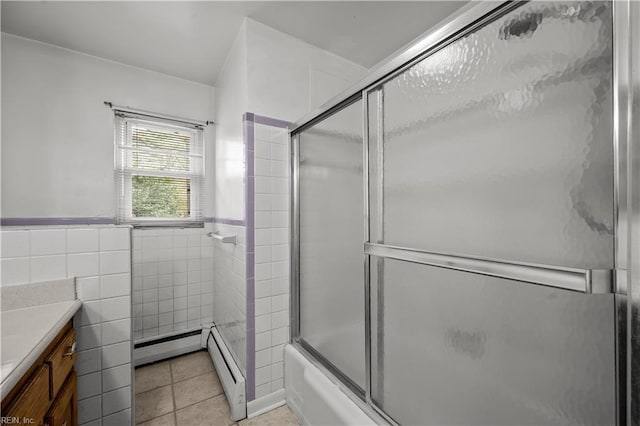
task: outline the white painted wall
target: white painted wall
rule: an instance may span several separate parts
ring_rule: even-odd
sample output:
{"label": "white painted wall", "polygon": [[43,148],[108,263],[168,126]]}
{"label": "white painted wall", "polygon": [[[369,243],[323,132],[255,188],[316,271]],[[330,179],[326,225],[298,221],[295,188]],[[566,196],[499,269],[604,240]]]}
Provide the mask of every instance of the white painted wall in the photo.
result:
{"label": "white painted wall", "polygon": [[[252,20],[247,19],[238,34],[216,86],[216,217],[230,219],[245,219],[245,159],[243,135],[243,114],[247,112],[288,121],[295,121],[339,93],[364,76],[367,69]],[[286,164],[287,158],[286,149],[287,139],[284,131],[257,124],[255,138],[256,193],[261,197],[254,200],[256,229],[255,234],[255,302],[256,361],[255,370],[257,398],[269,398],[269,394],[280,392],[283,386],[282,348],[288,336],[288,261],[287,236],[288,212],[287,179],[272,178],[257,169],[275,171],[274,164]],[[241,368],[245,368],[245,340],[247,319],[244,308],[246,283],[238,278],[244,273],[244,263],[238,259],[246,259],[246,253],[242,252],[240,257],[225,252],[225,247],[216,247],[216,259],[214,293],[214,318],[228,344],[232,347]],[[235,227],[217,226],[224,232],[233,232]],[[282,203],[283,208],[276,208],[276,200]],[[268,206],[259,206],[260,201],[267,201]],[[277,141],[271,137],[277,133]]]}
{"label": "white painted wall", "polygon": [[[2,33],[1,71],[2,95],[2,216],[15,218],[36,217],[115,217],[113,132],[113,114],[104,101],[159,113],[209,121],[214,116],[214,91],[213,87],[137,68]],[[131,373],[130,357],[131,335],[131,263],[129,228],[103,227],[35,227],[30,230],[2,229],[1,285],[72,276],[78,277],[78,296],[84,303],[82,312],[75,320],[80,348],[77,366],[79,377],[79,414],[80,424],[131,424]],[[213,195],[214,131],[210,125],[205,132],[206,152],[205,216],[213,215]],[[113,246],[111,232],[125,233],[121,245]],[[213,253],[207,252],[210,259],[207,272],[213,267]],[[114,340],[114,329],[126,331]],[[202,299],[212,303],[210,291]],[[211,284],[212,272],[207,274],[207,285]],[[55,249],[36,250],[40,245]],[[110,269],[117,261],[118,269]],[[149,265],[158,264],[149,258]]]}
{"label": "white painted wall", "polygon": [[[214,114],[214,91],[213,87],[110,61],[3,33],[2,38],[1,82],[2,86],[2,217],[115,217],[113,150],[113,113],[102,101],[165,114],[210,121]],[[207,152],[213,152],[213,131],[210,125],[205,134]],[[212,194],[213,174],[208,169],[205,193]],[[214,205],[211,197],[206,197],[205,215],[210,215]]]}
{"label": "white painted wall", "polygon": [[216,159],[215,170],[216,176],[215,201],[215,216],[219,218],[236,219],[244,219],[244,151],[242,121],[242,116],[247,110],[247,27],[245,21],[241,27],[231,48],[216,84]]}
{"label": "white painted wall", "polygon": [[[216,84],[216,158],[215,217],[219,218],[240,220],[245,219],[244,202],[245,151],[242,118],[247,109],[247,37],[245,21],[242,25],[229,52]],[[246,375],[246,279],[245,264],[246,252],[245,227],[218,223],[213,225],[215,231],[225,235],[237,235],[238,245],[214,243],[215,263],[214,269],[213,306],[214,321],[241,371]]]}
{"label": "white painted wall", "polygon": [[244,219],[244,150],[242,138],[242,114],[248,112],[294,122],[366,75],[368,69],[248,18],[241,28],[231,49],[216,85],[216,190],[215,217]]}
{"label": "white painted wall", "polygon": [[295,121],[347,88],[365,75],[368,69],[253,20],[247,19],[248,73],[248,107],[250,112],[289,121]]}

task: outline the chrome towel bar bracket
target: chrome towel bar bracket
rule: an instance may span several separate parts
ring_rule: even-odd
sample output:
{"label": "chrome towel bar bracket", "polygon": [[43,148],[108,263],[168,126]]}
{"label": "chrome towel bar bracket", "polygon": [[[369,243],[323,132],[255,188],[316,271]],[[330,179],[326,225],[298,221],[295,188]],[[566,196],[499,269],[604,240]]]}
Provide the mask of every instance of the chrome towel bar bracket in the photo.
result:
{"label": "chrome towel bar bracket", "polygon": [[206,236],[211,237],[220,242],[225,243],[237,244],[236,235],[228,235],[224,236],[217,233],[210,232],[206,234],[208,235]]}

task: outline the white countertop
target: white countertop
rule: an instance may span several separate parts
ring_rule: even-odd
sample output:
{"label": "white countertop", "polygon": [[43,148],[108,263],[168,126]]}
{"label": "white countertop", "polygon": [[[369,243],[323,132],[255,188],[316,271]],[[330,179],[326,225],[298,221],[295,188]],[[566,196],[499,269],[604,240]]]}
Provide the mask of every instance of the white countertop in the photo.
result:
{"label": "white countertop", "polygon": [[3,399],[16,384],[80,308],[83,304],[78,299],[56,303],[46,304],[18,309],[9,310],[1,312],[1,344],[0,399]]}

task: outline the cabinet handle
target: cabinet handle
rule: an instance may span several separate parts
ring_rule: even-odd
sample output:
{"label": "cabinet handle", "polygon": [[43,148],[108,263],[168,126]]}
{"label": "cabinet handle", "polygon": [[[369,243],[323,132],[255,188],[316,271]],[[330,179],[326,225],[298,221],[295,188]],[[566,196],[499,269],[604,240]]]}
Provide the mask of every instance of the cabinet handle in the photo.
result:
{"label": "cabinet handle", "polygon": [[[69,348],[69,352],[63,354],[64,357],[72,357],[76,351],[76,342],[74,341],[72,345]],[[66,425],[66,421],[63,425],[64,426]]]}

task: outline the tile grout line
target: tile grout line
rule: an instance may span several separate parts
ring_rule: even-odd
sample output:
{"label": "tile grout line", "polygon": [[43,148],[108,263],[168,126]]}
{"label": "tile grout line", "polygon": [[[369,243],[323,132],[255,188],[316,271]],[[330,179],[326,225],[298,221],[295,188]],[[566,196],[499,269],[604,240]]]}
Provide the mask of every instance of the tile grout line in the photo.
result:
{"label": "tile grout line", "polygon": [[[137,394],[136,397],[142,394],[160,389],[167,386],[171,386],[173,408],[172,412],[175,425],[177,425],[177,412],[178,410],[175,398],[175,394],[174,385],[180,383],[208,375],[212,374],[219,380],[216,369],[212,364],[212,369],[197,375],[176,381],[174,378],[172,367],[173,363],[167,359],[169,366],[170,384],[156,387]],[[226,404],[226,397],[224,397],[224,391],[221,386],[220,393],[208,397],[200,401],[192,403],[180,408],[180,410],[188,408],[200,403],[222,397]],[[171,413],[169,413],[165,413],[144,421],[143,423],[149,422]],[[229,425],[235,424],[232,420]]]}
{"label": "tile grout line", "polygon": [[[159,386],[145,390],[146,391],[136,393],[136,395],[139,395],[147,393],[168,386],[172,386],[173,384],[177,384],[190,380],[207,375],[213,373],[215,373],[215,371],[211,371],[203,374],[198,375],[174,382],[172,380],[172,383]],[[114,389],[114,390],[121,389],[128,386],[127,384],[127,386],[123,386],[119,388]],[[222,395],[222,391],[220,394],[214,395],[215,396]],[[94,373],[89,373],[92,374]]]}
{"label": "tile grout line", "polygon": [[173,406],[172,415],[173,413],[174,423],[177,426],[178,422],[177,421],[177,408],[175,398],[174,386],[173,367],[173,362],[169,360],[169,365],[171,384],[170,383],[171,389]]}

